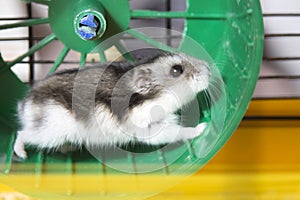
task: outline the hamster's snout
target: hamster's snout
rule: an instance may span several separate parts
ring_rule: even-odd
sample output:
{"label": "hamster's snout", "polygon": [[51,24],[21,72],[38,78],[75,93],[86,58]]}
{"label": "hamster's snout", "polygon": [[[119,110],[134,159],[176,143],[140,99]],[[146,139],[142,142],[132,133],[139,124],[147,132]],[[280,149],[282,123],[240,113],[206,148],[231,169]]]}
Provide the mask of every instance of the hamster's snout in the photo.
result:
{"label": "hamster's snout", "polygon": [[198,65],[200,66],[197,66],[198,71],[198,75],[199,74],[210,76],[211,75],[211,71],[210,67],[208,63],[204,61],[201,61]]}
{"label": "hamster's snout", "polygon": [[205,68],[208,72],[208,75],[211,76],[211,69],[208,63],[205,62]]}
{"label": "hamster's snout", "polygon": [[194,68],[192,76],[195,78],[200,76],[201,77],[208,77],[208,79],[211,75],[211,71],[210,67],[208,63],[203,61],[199,61],[198,63],[194,64],[195,70]]}
{"label": "hamster's snout", "polygon": [[201,61],[199,60],[195,66],[194,74],[192,76],[194,88],[195,88],[196,92],[199,92],[208,88],[211,75],[211,70],[209,65],[207,62]]}

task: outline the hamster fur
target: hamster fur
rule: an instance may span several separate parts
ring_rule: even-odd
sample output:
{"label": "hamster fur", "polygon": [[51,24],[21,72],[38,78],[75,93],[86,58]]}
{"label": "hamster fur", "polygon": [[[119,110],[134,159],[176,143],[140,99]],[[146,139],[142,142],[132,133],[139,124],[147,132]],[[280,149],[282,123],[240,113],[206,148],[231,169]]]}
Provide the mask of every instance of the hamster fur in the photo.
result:
{"label": "hamster fur", "polygon": [[136,141],[154,145],[174,142],[193,138],[201,134],[206,127],[206,123],[201,123],[195,127],[184,127],[180,125],[178,117],[174,113],[183,106],[191,101],[201,91],[206,89],[209,85],[210,71],[207,63],[181,53],[165,53],[147,60],[131,63],[125,61],[102,64],[81,69],[73,69],[55,73],[34,84],[24,100],[18,103],[18,116],[22,127],[18,132],[14,147],[16,155],[25,159],[27,155],[23,145],[30,144],[42,149],[52,149],[57,150],[67,143],[79,146],[85,145],[89,147],[118,145]]}

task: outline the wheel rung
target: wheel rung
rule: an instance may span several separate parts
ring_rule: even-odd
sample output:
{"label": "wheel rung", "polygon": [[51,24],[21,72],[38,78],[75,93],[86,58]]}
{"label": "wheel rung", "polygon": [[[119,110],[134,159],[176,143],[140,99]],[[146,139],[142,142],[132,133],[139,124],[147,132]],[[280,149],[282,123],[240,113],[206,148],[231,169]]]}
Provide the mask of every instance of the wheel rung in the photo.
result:
{"label": "wheel rung", "polygon": [[41,181],[41,176],[43,172],[44,156],[44,152],[42,150],[37,153],[37,157],[35,167],[35,187],[38,188],[40,187]]}
{"label": "wheel rung", "polygon": [[163,169],[166,175],[169,175],[169,171],[168,164],[166,160],[166,158],[164,154],[164,151],[162,150],[157,150],[157,152],[159,155],[160,156],[164,159],[163,160],[165,167]]}
{"label": "wheel rung", "polygon": [[5,161],[4,169],[4,173],[7,174],[10,172],[12,163],[13,150],[14,140],[15,142],[15,137],[16,133],[14,131],[11,135],[11,137],[9,141],[7,153]]}
{"label": "wheel rung", "polygon": [[197,159],[197,157],[195,153],[195,151],[190,141],[185,141],[185,145],[187,146],[187,149],[189,153],[191,159],[194,160],[192,159]]}
{"label": "wheel rung", "polygon": [[127,155],[128,163],[132,163],[133,167],[134,173],[137,174],[137,168],[135,160],[134,154],[130,152],[128,152]]}

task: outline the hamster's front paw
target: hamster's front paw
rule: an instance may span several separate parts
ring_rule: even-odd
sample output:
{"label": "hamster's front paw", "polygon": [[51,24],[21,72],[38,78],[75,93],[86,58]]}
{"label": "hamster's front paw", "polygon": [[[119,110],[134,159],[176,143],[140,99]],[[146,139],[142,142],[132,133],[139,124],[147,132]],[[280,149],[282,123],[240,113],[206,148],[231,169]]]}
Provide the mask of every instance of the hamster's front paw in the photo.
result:
{"label": "hamster's front paw", "polygon": [[207,127],[207,123],[205,122],[201,123],[196,126],[195,136],[193,137],[196,137],[200,135],[205,129]]}
{"label": "hamster's front paw", "polygon": [[21,136],[20,136],[23,132],[21,131],[19,132],[14,144],[13,149],[16,155],[21,158],[24,159],[28,158],[27,157],[27,154],[25,150],[24,143],[22,140]]}
{"label": "hamster's front paw", "polygon": [[20,158],[25,159],[27,158],[27,154],[24,148],[24,147],[23,143],[22,145],[14,145],[14,151],[16,155]]}

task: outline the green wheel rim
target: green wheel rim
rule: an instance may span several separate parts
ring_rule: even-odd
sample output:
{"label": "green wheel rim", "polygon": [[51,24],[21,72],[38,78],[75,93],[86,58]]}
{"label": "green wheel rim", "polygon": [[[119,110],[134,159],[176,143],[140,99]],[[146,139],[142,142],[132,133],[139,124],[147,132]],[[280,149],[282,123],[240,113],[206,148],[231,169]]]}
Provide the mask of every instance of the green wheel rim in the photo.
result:
{"label": "green wheel rim", "polygon": [[[6,94],[5,98],[0,98],[0,121],[1,133],[0,152],[3,157],[0,167],[1,171],[0,178],[4,182],[30,194],[38,196],[49,195],[50,200],[53,197],[90,197],[109,196],[116,197],[117,194],[111,194],[104,189],[99,192],[99,188],[91,185],[89,195],[76,187],[76,182],[72,177],[76,175],[88,174],[99,178],[109,175],[129,175],[124,172],[117,171],[104,165],[99,162],[86,152],[77,153],[64,156],[57,153],[49,155],[42,152],[30,152],[30,158],[23,162],[14,161],[12,147],[18,125],[15,117],[17,100],[22,99],[28,90],[28,86],[20,81],[10,69],[15,65],[55,40],[61,41],[64,46],[49,72],[54,73],[62,63],[70,50],[75,50],[81,53],[80,66],[84,65],[87,54],[92,52],[101,43],[113,36],[124,31],[128,34],[155,47],[167,50],[173,49],[144,34],[138,30],[129,28],[131,18],[185,18],[185,26],[182,39],[178,50],[199,58],[198,53],[189,41],[191,39],[204,48],[209,54],[218,68],[226,86],[226,115],[224,124],[218,137],[207,153],[199,153],[204,141],[200,139],[177,146],[167,152],[157,150],[147,156],[135,158],[131,153],[124,154],[122,158],[107,161],[119,165],[125,165],[133,170],[139,164],[160,163],[162,169],[149,173],[154,176],[168,176],[182,175],[186,176],[194,173],[211,159],[222,147],[230,137],[237,127],[242,119],[250,101],[256,84],[262,58],[263,46],[263,24],[259,0],[234,1],[228,0],[201,1],[197,0],[187,0],[187,7],[185,11],[173,11],[167,12],[143,10],[130,10],[129,0],[90,0],[86,1],[54,0],[28,0],[32,2],[43,4],[49,7],[49,18],[31,19],[12,24],[0,25],[0,30],[31,26],[42,24],[50,24],[53,33],[41,40],[22,55],[12,61],[4,61],[0,56],[0,94]],[[88,31],[96,31],[96,36],[91,39],[82,39],[78,33],[79,21],[89,14],[96,16],[100,26],[95,29],[88,27]],[[63,189],[52,189],[43,185],[43,176],[53,174],[59,174],[66,178],[57,185],[64,185]],[[26,174],[35,178],[26,182],[26,187],[13,181],[20,176]],[[106,60],[104,51],[113,45],[108,43],[97,50],[102,60]],[[161,191],[170,186],[161,186],[159,191],[151,191],[135,195],[147,196]],[[121,52],[126,52],[126,47],[121,43],[112,44]],[[174,162],[166,166],[168,159],[178,155],[178,151],[182,155]],[[130,55],[126,55],[126,59],[131,59]],[[133,194],[124,194],[129,197]],[[139,181],[135,179],[134,184]]]}

